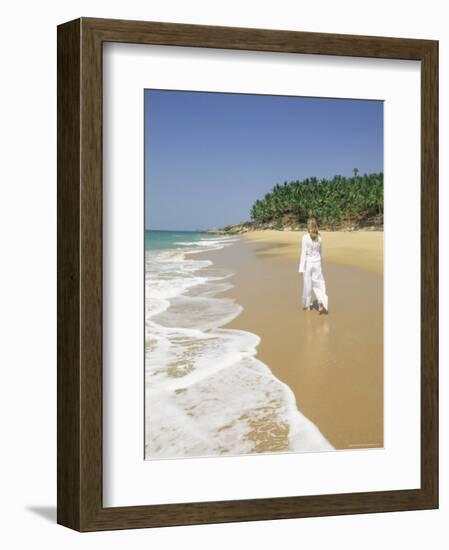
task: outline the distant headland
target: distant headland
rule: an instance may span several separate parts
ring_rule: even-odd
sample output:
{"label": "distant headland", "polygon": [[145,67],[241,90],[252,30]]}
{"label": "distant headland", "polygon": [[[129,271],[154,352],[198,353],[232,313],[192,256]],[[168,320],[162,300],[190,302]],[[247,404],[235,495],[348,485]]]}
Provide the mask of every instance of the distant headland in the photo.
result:
{"label": "distant headland", "polygon": [[210,228],[205,232],[217,234],[239,234],[258,230],[300,231],[305,229],[307,218],[313,216],[317,218],[320,228],[324,230],[340,231],[369,230],[383,230],[383,173],[376,173],[359,175],[358,170],[354,168],[354,176],[349,178],[337,175],[330,179],[307,178],[275,185],[271,192],[255,202],[250,211],[251,220],[218,228]]}

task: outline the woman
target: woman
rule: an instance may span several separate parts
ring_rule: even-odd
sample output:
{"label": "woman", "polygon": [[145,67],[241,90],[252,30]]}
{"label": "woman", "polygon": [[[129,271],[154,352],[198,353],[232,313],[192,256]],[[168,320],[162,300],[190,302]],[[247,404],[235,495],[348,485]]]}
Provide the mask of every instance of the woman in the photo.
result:
{"label": "woman", "polygon": [[303,295],[302,299],[304,309],[311,311],[312,307],[312,290],[314,291],[319,304],[318,309],[320,314],[328,311],[328,297],[326,293],[325,281],[323,276],[321,263],[322,257],[322,241],[318,231],[318,227],[316,219],[312,217],[307,220],[307,232],[303,237],[302,242],[299,268],[299,272],[303,274]]}

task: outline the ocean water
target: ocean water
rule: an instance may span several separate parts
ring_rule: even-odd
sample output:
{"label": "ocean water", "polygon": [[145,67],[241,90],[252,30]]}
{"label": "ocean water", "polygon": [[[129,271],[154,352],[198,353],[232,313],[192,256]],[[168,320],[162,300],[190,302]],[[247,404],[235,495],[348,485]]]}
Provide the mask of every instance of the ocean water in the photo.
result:
{"label": "ocean water", "polygon": [[[186,231],[170,231],[148,230],[145,233],[145,250],[171,250],[184,249],[188,246],[204,246],[217,240],[216,236],[212,234],[208,234],[200,232]],[[219,237],[218,240],[222,239],[224,237]]]}
{"label": "ocean water", "polygon": [[329,450],[333,448],[313,423],[298,411],[294,395],[290,388],[274,376],[269,367],[256,358],[259,337],[249,332],[221,328],[241,313],[243,307],[221,294],[232,287],[232,271],[215,268],[206,252],[234,245],[238,238],[193,232],[146,231],[145,239],[145,459],[152,459],[251,454],[259,452],[307,452]]}

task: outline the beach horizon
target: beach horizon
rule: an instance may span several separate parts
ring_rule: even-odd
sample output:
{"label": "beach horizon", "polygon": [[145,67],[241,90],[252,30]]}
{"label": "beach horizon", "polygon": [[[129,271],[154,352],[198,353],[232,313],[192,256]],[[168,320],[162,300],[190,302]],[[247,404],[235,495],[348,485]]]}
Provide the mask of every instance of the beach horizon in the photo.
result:
{"label": "beach horizon", "polygon": [[[318,452],[341,449],[382,447],[383,441],[383,232],[384,218],[383,101],[154,89],[145,91],[145,186],[144,225],[154,228],[145,232],[145,458],[150,459],[294,452]],[[306,227],[314,236],[319,229],[323,240],[306,240],[303,275],[299,273],[301,239]],[[320,301],[316,310],[304,311],[314,294]],[[303,301],[303,276],[307,290]]]}

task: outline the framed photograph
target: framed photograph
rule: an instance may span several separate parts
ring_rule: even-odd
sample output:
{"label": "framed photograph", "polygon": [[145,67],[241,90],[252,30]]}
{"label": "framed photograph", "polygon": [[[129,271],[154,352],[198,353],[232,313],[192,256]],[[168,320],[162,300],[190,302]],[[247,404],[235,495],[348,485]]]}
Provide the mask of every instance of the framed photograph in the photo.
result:
{"label": "framed photograph", "polygon": [[89,531],[426,509],[438,508],[438,42],[426,40],[83,18],[58,26],[58,523],[79,531]]}

